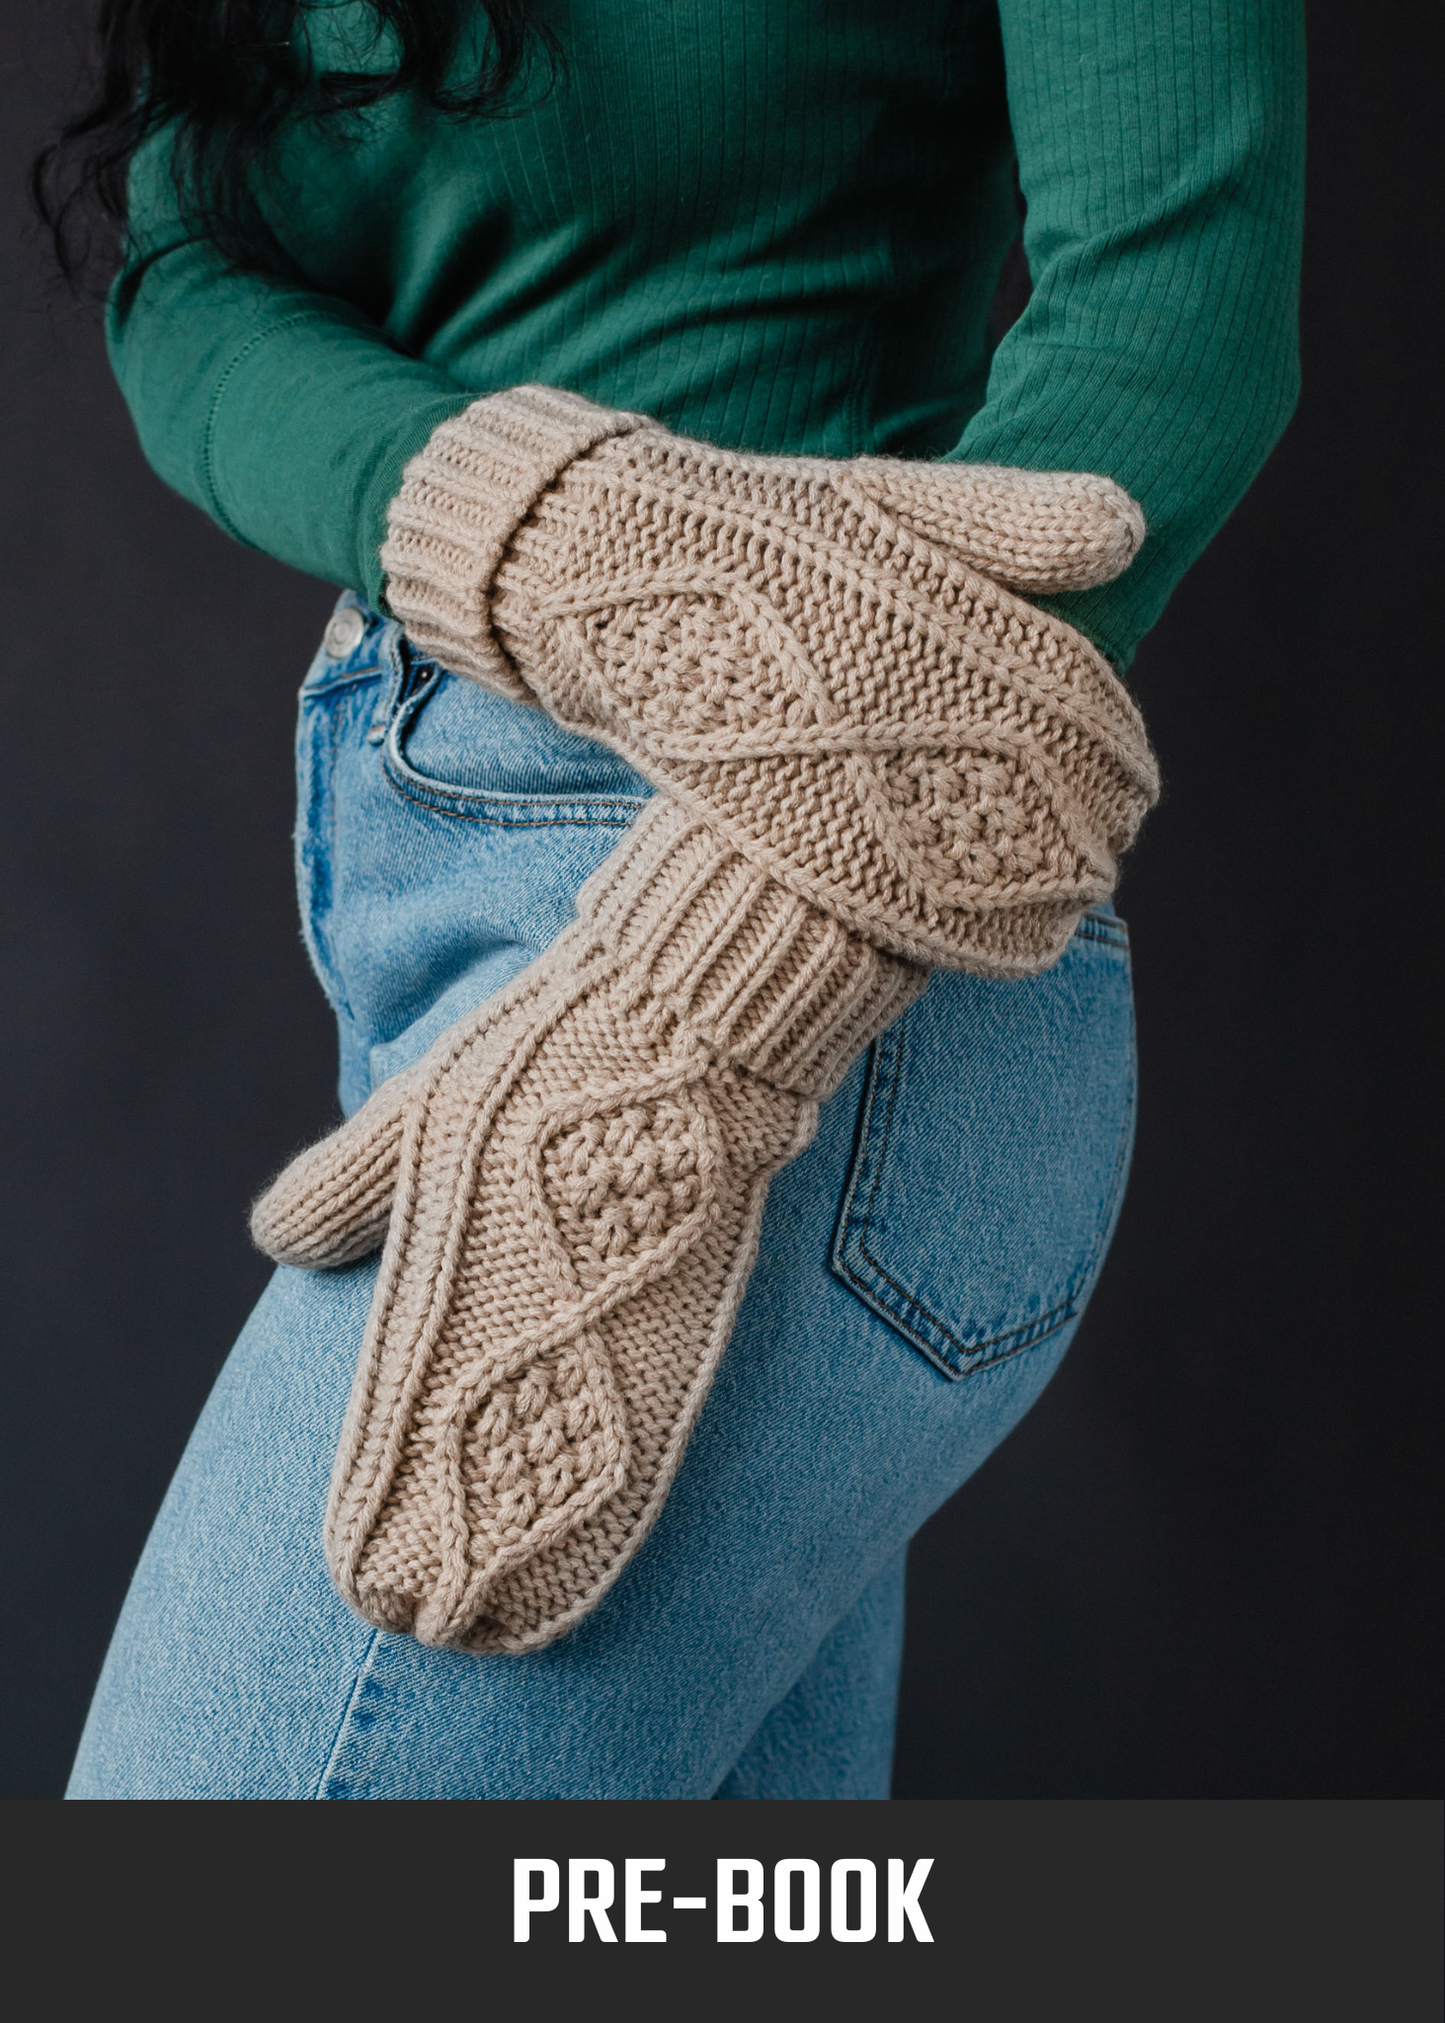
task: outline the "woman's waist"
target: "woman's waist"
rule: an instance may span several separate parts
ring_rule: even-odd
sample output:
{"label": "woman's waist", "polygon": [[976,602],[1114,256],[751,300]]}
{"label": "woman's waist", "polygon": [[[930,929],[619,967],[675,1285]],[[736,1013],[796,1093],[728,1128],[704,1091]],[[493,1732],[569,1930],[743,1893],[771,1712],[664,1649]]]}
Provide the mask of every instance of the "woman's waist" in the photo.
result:
{"label": "woman's waist", "polygon": [[906,290],[890,280],[815,285],[811,291],[760,293],[747,302],[702,290],[676,296],[662,282],[611,298],[596,314],[579,315],[560,302],[521,310],[503,325],[467,330],[464,319],[450,325],[444,339],[423,347],[424,357],[481,394],[528,382],[564,387],[606,405],[647,413],[678,433],[732,448],[778,453],[847,456],[882,453],[934,456],[953,446],[983,397],[990,349],[987,331],[988,298],[969,276],[965,285]]}

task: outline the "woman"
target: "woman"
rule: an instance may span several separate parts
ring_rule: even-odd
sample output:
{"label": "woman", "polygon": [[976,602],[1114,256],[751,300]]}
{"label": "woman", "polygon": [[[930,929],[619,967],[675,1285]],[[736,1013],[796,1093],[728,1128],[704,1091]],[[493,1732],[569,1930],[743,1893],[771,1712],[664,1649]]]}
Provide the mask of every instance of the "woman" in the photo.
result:
{"label": "woman", "polygon": [[[108,86],[74,131],[86,186],[127,220],[108,329],[118,375],[155,468],[237,537],[346,587],[301,694],[298,866],[309,949],[340,1024],[343,1127],[272,1186],[252,1225],[280,1269],[208,1403],[144,1555],[97,1692],[71,1791],[94,1798],[881,1797],[887,1793],[907,1539],[1028,1409],[1065,1350],[1107,1247],[1132,1140],[1133,1078],[1127,940],[1107,895],[1156,782],[1119,670],[1282,429],[1294,399],[1301,120],[1301,22],[1286,0],[928,0],[912,11],[779,0],[647,10],[574,4],[111,5],[103,12]],[[1014,231],[1016,165],[1033,297],[995,348],[988,309]]]}

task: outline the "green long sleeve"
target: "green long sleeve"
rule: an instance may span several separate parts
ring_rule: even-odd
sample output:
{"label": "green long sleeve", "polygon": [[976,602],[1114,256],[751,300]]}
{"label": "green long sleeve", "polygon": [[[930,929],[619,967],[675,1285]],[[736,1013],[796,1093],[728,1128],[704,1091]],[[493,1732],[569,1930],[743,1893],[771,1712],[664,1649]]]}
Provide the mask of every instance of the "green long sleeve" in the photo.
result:
{"label": "green long sleeve", "polygon": [[[154,154],[132,178],[133,254],[113,296],[108,331],[115,368],[148,456],[163,477],[237,536],[301,568],[380,597],[379,543],[403,467],[441,419],[481,392],[538,379],[727,445],[770,451],[931,455],[1107,472],[1143,503],[1151,537],[1128,577],[1057,606],[1122,663],[1269,451],[1295,399],[1303,60],[1298,0],[920,0],[906,11],[868,0],[556,0],[552,18],[566,60],[551,78],[536,64],[506,119],[458,121],[401,97],[343,128],[296,126],[260,195],[302,282],[235,273],[178,225]],[[1028,206],[1026,244],[1035,287],[1028,311],[991,356],[988,306],[1014,227],[1014,154]],[[321,39],[348,9],[317,12]]]}
{"label": "green long sleeve", "polygon": [[1297,307],[1303,192],[1304,74],[1302,9],[1247,0],[1197,0],[1173,7],[1146,0],[1011,0],[1002,10],[1010,110],[1027,210],[1025,248],[1035,286],[1027,308],[994,354],[986,399],[953,453],[961,459],[1099,471],[1120,481],[1144,507],[1150,537],[1127,576],[1099,591],[1046,601],[1122,663],[1159,615],[1173,587],[1244,492],[1292,411],[1298,392]]}
{"label": "green long sleeve", "polygon": [[181,240],[149,269],[134,308],[110,318],[110,348],[117,375],[149,460],[162,478],[239,540],[337,584],[362,586],[377,600],[382,586],[377,556],[388,507],[406,463],[445,416],[458,411],[473,397],[444,372],[385,343],[373,323],[343,301],[260,277],[229,272],[209,246]]}

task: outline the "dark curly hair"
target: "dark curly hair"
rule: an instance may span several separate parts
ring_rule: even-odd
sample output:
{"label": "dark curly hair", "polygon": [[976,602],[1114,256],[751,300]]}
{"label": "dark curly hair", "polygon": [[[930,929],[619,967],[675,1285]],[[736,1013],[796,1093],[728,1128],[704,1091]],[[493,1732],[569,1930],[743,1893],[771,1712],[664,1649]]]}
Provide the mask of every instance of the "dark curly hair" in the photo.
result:
{"label": "dark curly hair", "polygon": [[308,0],[101,0],[95,24],[96,58],[89,96],[57,136],[34,160],[30,188],[64,274],[76,286],[97,269],[113,268],[123,249],[129,164],[138,147],[163,129],[172,133],[171,171],[183,213],[236,265],[267,268],[285,263],[255,195],[255,172],[283,125],[292,118],[335,119],[402,92],[417,92],[438,109],[460,117],[495,112],[515,82],[532,41],[555,55],[553,36],[535,14],[537,0],[480,0],[490,29],[479,66],[458,75],[462,34],[475,0],[366,0],[378,50],[385,43],[391,62],[380,71],[318,70],[309,62],[303,28]]}

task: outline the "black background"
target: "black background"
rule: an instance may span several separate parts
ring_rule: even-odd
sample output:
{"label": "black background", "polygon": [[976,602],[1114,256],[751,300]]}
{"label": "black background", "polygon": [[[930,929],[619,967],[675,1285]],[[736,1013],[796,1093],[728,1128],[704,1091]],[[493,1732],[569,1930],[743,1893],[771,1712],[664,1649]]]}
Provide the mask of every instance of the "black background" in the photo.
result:
{"label": "black background", "polygon": [[[1437,1348],[1426,1305],[1435,1137],[1426,1117],[1437,1053],[1425,973],[1437,901],[1423,874],[1440,806],[1438,747],[1426,719],[1438,683],[1437,552],[1424,486],[1440,455],[1438,328],[1420,282],[1438,256],[1431,150],[1443,56],[1437,8],[1318,0],[1311,8],[1312,155],[1302,410],[1269,466],[1142,650],[1132,674],[1166,770],[1167,795],[1129,866],[1122,898],[1134,935],[1144,1093],[1136,1166],[1114,1252],[1077,1343],[1041,1405],[916,1543],[896,1789],[901,1798],[1413,1795],[1438,1790],[1435,1587],[1427,1579],[1426,1486]],[[229,542],[148,472],[105,364],[94,319],[50,298],[20,186],[25,156],[61,106],[74,59],[75,0],[2,0],[0,186],[5,204],[0,569],[3,630],[0,1313],[5,1337],[3,1796],[57,1795],[125,1582],[188,1429],[268,1269],[245,1239],[244,1208],[260,1182],[332,1115],[333,1034],[299,942],[289,877],[293,697],[333,593]]]}

